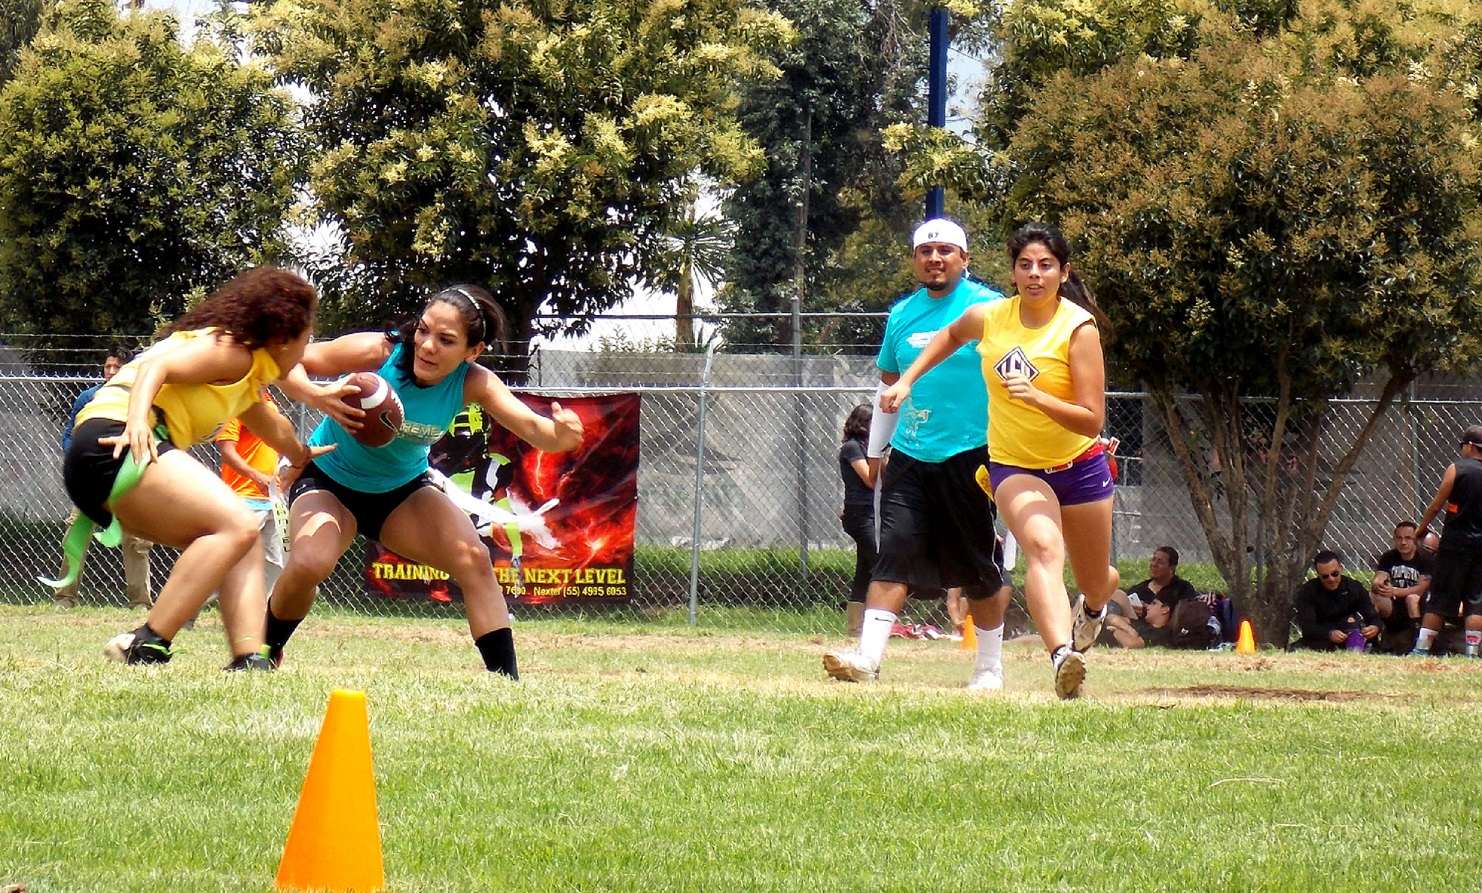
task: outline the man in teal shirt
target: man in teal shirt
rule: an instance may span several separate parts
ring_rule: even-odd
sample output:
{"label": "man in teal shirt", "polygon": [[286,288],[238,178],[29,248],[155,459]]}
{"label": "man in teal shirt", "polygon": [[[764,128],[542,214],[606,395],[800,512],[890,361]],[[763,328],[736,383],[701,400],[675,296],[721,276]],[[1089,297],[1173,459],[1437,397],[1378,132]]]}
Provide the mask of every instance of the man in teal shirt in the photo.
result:
{"label": "man in teal shirt", "polygon": [[[994,528],[995,508],[976,480],[977,469],[987,462],[987,397],[978,354],[970,343],[921,378],[898,413],[885,413],[877,407],[873,417],[868,454],[872,465],[878,465],[888,442],[890,454],[883,478],[874,475],[881,489],[879,556],[871,579],[858,650],[827,652],[823,661],[828,675],[847,682],[877,678],[890,632],[912,589],[963,588],[978,641],[978,659],[968,688],[991,691],[1002,687],[1001,652],[1004,610],[1010,593]],[[923,222],[913,233],[913,271],[923,286],[892,306],[877,363],[883,388],[893,384],[938,332],[956,320],[969,305],[1003,298],[1000,293],[966,274],[970,256],[963,227],[948,219]]]}

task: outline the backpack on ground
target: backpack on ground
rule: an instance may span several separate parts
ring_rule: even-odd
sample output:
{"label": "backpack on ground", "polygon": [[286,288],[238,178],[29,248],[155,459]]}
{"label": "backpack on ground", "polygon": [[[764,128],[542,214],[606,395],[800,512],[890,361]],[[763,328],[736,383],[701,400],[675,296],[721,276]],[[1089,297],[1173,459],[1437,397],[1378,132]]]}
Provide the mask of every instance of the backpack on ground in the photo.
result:
{"label": "backpack on ground", "polygon": [[1220,634],[1213,610],[1203,598],[1184,598],[1177,604],[1170,618],[1168,648],[1209,650],[1220,642]]}

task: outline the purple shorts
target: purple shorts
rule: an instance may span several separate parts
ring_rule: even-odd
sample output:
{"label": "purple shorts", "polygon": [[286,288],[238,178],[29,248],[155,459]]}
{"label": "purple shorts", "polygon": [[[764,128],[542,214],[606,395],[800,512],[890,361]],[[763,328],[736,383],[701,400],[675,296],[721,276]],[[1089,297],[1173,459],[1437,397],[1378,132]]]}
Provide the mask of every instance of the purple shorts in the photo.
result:
{"label": "purple shorts", "polygon": [[1030,469],[990,462],[989,467],[991,485],[995,492],[1011,476],[1025,474],[1038,478],[1048,483],[1062,506],[1078,505],[1098,502],[1112,497],[1114,489],[1110,467],[1105,453],[1099,452],[1073,463],[1066,469],[1051,471]]}

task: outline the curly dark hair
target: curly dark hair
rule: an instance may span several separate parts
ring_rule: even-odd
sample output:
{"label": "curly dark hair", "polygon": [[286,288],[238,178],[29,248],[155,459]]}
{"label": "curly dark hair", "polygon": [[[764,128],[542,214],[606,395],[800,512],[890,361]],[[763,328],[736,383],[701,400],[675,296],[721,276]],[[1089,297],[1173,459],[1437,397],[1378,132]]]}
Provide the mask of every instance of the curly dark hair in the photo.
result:
{"label": "curly dark hair", "polygon": [[306,280],[297,274],[280,268],[264,266],[247,270],[224,284],[199,304],[163,328],[159,334],[163,337],[176,332],[216,327],[251,349],[293,341],[312,325],[317,299],[316,289]]}
{"label": "curly dark hair", "polygon": [[873,403],[861,403],[854,407],[846,419],[843,428],[843,440],[858,439],[867,439],[872,419]]}
{"label": "curly dark hair", "polygon": [[[464,324],[464,335],[469,346],[483,344],[486,350],[504,351],[508,325],[503,310],[487,290],[477,285],[469,284],[458,284],[440,290],[429,299],[427,306],[440,302],[448,304],[457,311]],[[411,348],[415,343],[415,333],[421,318],[420,314],[387,332],[388,340],[409,346],[402,354],[397,365],[410,381],[413,377],[414,354]]]}

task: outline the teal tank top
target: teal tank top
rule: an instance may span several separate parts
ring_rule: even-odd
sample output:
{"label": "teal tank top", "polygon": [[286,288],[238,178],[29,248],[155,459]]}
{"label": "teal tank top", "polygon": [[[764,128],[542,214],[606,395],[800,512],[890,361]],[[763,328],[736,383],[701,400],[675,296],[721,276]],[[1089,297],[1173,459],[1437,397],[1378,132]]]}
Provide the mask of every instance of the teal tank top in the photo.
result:
{"label": "teal tank top", "polygon": [[438,383],[429,387],[419,387],[396,365],[407,345],[398,343],[378,372],[400,396],[404,411],[404,420],[395,439],[385,446],[373,448],[362,445],[337,423],[326,417],[313,432],[309,440],[310,446],[337,445],[335,450],[316,459],[315,464],[332,480],[354,490],[372,493],[388,492],[410,482],[427,471],[430,445],[440,439],[453,420],[465,407],[464,388],[469,366],[466,362]]}

